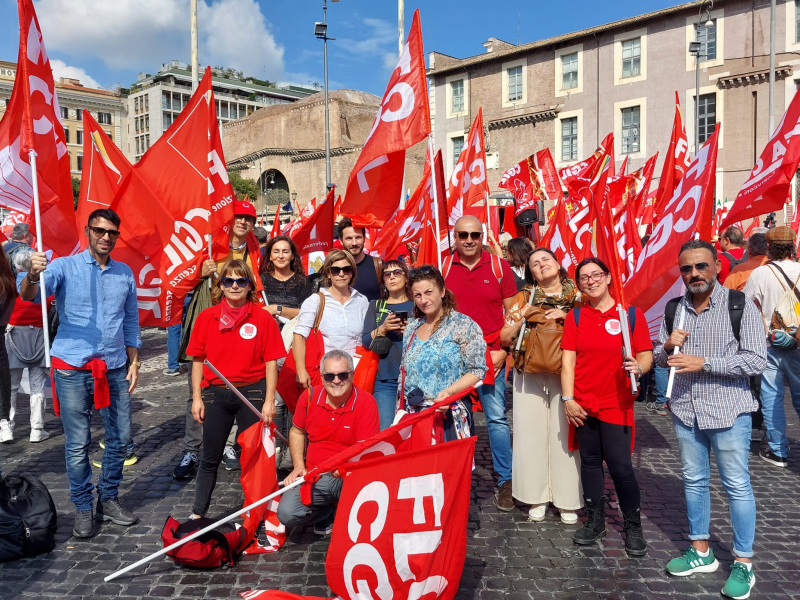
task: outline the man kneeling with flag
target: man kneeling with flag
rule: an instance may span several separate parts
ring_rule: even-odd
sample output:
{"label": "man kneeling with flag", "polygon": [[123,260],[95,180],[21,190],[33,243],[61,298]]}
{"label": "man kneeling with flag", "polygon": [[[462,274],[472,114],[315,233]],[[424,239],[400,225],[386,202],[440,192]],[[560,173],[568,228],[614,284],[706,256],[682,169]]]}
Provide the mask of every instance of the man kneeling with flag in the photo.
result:
{"label": "man kneeling with flag", "polygon": [[[354,364],[351,355],[340,350],[333,350],[325,354],[321,362],[322,388],[311,388],[301,396],[294,414],[292,427],[289,434],[289,444],[294,470],[286,477],[284,484],[289,485],[307,474],[309,470],[344,450],[377,434],[380,430],[377,404],[373,396],[353,385]],[[327,536],[332,530],[337,502],[342,488],[342,481],[337,472],[323,474],[311,489],[310,499],[300,496],[303,486],[291,489],[282,496],[277,512],[278,518],[286,528],[314,524],[314,533]],[[303,459],[306,439],[308,439],[307,457]]]}

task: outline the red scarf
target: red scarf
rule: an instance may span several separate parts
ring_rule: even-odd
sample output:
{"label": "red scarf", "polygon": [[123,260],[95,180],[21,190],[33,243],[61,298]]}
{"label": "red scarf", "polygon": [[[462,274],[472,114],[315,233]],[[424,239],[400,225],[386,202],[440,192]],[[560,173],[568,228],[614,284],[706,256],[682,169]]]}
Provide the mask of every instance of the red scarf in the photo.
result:
{"label": "red scarf", "polygon": [[109,386],[107,378],[107,367],[106,362],[98,358],[92,359],[82,366],[78,367],[73,366],[56,357],[51,357],[51,362],[53,370],[51,370],[51,384],[53,399],[53,405],[56,416],[60,416],[60,405],[57,397],[56,388],[53,378],[54,369],[69,370],[91,370],[94,381],[94,399],[95,409],[100,410],[110,406],[110,395]]}
{"label": "red scarf", "polygon": [[231,307],[226,298],[220,304],[219,331],[230,331],[240,324],[249,315],[249,301],[237,308]]}

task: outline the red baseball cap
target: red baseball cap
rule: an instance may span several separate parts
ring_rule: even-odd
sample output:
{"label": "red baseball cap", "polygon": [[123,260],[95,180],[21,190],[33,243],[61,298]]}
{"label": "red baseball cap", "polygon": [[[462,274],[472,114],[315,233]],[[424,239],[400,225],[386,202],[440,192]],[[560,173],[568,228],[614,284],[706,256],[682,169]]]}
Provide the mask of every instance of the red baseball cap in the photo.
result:
{"label": "red baseball cap", "polygon": [[251,217],[255,219],[257,218],[256,208],[250,203],[244,201],[234,200],[234,215],[242,215]]}

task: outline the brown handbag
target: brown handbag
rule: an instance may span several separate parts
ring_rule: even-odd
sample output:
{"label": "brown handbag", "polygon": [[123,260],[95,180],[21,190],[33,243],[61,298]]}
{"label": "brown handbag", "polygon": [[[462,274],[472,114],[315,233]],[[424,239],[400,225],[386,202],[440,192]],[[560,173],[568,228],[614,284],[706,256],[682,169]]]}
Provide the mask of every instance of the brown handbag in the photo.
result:
{"label": "brown handbag", "polygon": [[533,305],[534,313],[527,319],[529,331],[526,337],[524,358],[522,368],[527,373],[539,373],[560,374],[562,357],[561,342],[563,334],[563,319],[545,319],[545,312],[551,308],[546,305]]}

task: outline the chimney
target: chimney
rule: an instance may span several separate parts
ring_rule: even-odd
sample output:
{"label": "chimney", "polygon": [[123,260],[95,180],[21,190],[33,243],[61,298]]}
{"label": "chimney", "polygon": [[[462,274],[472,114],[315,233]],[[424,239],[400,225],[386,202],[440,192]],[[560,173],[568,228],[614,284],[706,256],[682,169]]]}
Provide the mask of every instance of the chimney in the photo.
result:
{"label": "chimney", "polygon": [[494,49],[495,38],[489,38],[487,41],[482,44],[486,49],[487,54],[488,53],[492,53]]}
{"label": "chimney", "polygon": [[74,86],[83,87],[83,86],[80,81],[80,80],[72,78],[63,77],[59,79],[59,81],[62,85],[70,85]]}

